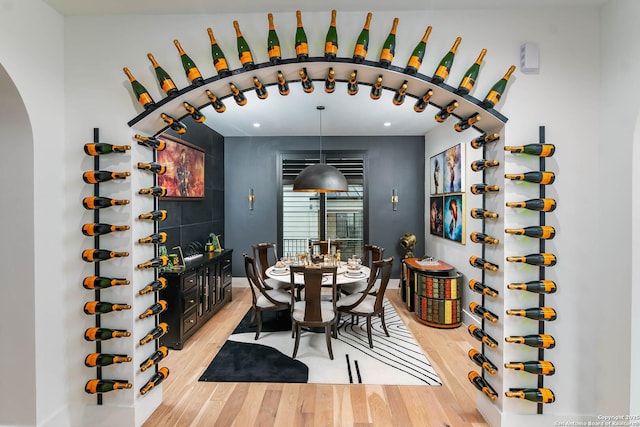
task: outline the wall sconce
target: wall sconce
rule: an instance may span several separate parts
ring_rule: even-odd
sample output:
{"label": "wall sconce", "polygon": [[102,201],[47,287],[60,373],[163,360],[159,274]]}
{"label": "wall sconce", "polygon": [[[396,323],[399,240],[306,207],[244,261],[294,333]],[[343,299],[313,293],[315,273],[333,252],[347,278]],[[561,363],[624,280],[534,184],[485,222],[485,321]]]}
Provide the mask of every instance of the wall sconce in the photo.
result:
{"label": "wall sconce", "polygon": [[391,200],[393,211],[397,211],[397,205],[399,200],[398,196],[397,189],[394,188],[392,191],[392,195]]}
{"label": "wall sconce", "polygon": [[248,198],[249,204],[249,209],[253,211],[254,209],[255,196],[253,187],[252,189],[251,187]]}

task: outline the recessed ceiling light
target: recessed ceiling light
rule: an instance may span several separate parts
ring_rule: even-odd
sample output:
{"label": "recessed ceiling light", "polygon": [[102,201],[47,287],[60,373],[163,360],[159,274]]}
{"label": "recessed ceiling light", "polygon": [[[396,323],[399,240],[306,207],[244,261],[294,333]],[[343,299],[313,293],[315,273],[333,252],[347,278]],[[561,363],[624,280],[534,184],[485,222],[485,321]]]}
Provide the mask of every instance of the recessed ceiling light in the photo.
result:
{"label": "recessed ceiling light", "polygon": [[259,128],[260,127],[260,123],[253,123],[253,127],[255,128]]}
{"label": "recessed ceiling light", "polygon": [[390,122],[386,122],[383,124],[386,128],[387,127],[391,126],[391,123]]}

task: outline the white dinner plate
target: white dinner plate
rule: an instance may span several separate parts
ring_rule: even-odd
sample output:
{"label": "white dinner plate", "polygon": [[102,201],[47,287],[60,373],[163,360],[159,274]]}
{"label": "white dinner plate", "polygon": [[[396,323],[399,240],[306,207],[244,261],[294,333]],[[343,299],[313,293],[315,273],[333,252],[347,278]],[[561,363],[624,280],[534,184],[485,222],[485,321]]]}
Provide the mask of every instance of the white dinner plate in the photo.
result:
{"label": "white dinner plate", "polygon": [[352,272],[348,271],[345,274],[345,275],[353,278],[362,277],[366,275],[362,272],[358,272],[354,273]]}
{"label": "white dinner plate", "polygon": [[272,269],[271,273],[275,275],[285,275],[289,274],[289,271],[285,269],[284,270],[280,270]]}

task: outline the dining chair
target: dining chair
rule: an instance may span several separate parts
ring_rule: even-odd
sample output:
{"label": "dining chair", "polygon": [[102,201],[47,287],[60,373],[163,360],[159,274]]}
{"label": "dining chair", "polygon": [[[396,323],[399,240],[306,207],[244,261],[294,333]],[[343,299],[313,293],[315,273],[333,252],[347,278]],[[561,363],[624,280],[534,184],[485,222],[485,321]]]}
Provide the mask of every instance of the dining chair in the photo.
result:
{"label": "dining chair", "polygon": [[[375,245],[365,244],[363,257],[364,255],[363,265],[371,268],[373,262],[378,261],[383,259],[384,252],[384,248]],[[361,281],[352,282],[341,286],[341,292],[342,292],[348,295],[364,291],[368,285],[368,280],[359,280]],[[377,292],[378,285],[375,285],[372,291],[373,293]]]}
{"label": "dining chair", "polygon": [[253,255],[254,259],[256,260],[259,267],[258,272],[261,278],[268,288],[275,289],[289,289],[291,285],[287,282],[278,280],[273,278],[267,277],[266,271],[270,266],[275,265],[278,261],[277,243],[273,242],[268,243],[259,243],[255,245],[252,245]]}
{"label": "dining chair", "polygon": [[262,327],[262,313],[266,311],[276,312],[290,310],[291,295],[288,291],[280,289],[269,289],[259,275],[256,265],[255,259],[244,253],[243,255],[245,262],[245,272],[250,285],[252,296],[252,316],[251,323],[257,317],[257,331],[254,339],[258,340]]}
{"label": "dining chair", "polygon": [[[291,283],[295,283],[295,274],[303,274],[304,280],[304,291],[302,300],[296,300],[292,291],[290,297],[292,325],[292,329],[295,341],[292,359],[296,357],[298,351],[301,332],[301,327],[318,328],[324,328],[329,357],[333,360],[331,341],[332,336],[337,337],[336,321],[337,277],[337,266],[299,266],[291,265],[290,270]],[[331,290],[331,301],[322,299],[323,277],[328,277],[329,281],[323,285]]]}
{"label": "dining chair", "polygon": [[324,240],[315,240],[311,242],[311,254],[329,254],[330,250],[329,245],[336,250],[336,251],[340,249],[340,241],[336,240],[330,240],[332,241]]}
{"label": "dining chair", "polygon": [[[338,324],[342,314],[349,314],[356,317],[365,317],[367,322],[367,333],[370,348],[373,348],[372,331],[371,323],[374,316],[379,317],[386,336],[389,336],[384,317],[384,296],[390,277],[394,258],[390,257],[385,259],[372,262],[371,273],[368,282],[367,288],[362,292],[355,293],[344,297],[337,301],[336,306],[338,314]],[[380,284],[376,295],[370,294],[379,276],[380,280]]]}

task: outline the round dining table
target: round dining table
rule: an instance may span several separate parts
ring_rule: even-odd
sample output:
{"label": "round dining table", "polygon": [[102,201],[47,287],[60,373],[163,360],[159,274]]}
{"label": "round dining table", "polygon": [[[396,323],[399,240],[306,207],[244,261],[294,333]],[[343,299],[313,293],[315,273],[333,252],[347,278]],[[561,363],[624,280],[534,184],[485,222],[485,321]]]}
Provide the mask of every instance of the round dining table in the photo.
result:
{"label": "round dining table", "polygon": [[[346,262],[341,262],[337,270],[337,276],[336,281],[338,288],[342,285],[368,279],[370,274],[370,269],[365,266],[361,266],[360,273],[359,275],[353,275],[348,273],[347,264]],[[281,270],[275,268],[275,266],[270,266],[265,272],[268,277],[283,282],[290,282],[290,272],[288,266]],[[303,274],[295,274],[294,277],[295,285],[304,285],[304,278]],[[322,281],[323,283],[328,282],[328,277]]]}

